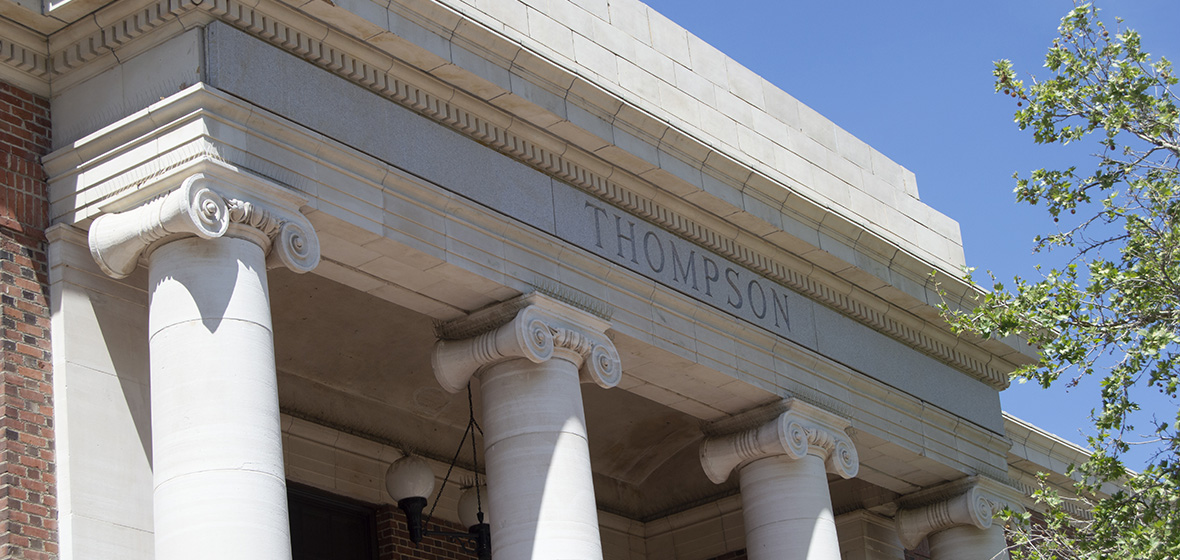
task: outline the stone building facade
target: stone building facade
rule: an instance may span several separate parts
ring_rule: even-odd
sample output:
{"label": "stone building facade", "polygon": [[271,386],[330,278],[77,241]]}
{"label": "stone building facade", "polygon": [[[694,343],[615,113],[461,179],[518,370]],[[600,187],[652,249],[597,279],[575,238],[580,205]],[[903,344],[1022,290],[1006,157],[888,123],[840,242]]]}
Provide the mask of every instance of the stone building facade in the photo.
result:
{"label": "stone building facade", "polygon": [[[388,489],[404,457],[422,457],[445,491],[429,498],[434,529],[461,530],[459,488],[480,481],[495,559],[985,559],[1004,554],[1003,531],[990,517],[999,507],[1024,507],[1037,470],[1061,470],[1084,452],[999,410],[1008,372],[1031,358],[1020,342],[956,338],[939,318],[932,270],[953,303],[971,297],[957,224],[920,201],[914,175],[637,0],[74,0],[35,2],[0,0],[0,291],[3,297],[4,407],[0,544],[14,558],[463,558],[467,543],[432,536],[415,545]],[[480,425],[474,454],[453,455],[472,416]]]}

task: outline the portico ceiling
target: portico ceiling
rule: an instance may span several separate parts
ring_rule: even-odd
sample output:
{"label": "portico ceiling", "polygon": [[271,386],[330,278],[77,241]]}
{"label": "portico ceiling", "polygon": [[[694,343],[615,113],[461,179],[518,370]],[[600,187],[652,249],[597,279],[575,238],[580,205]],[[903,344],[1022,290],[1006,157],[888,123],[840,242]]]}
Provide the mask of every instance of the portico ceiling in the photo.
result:
{"label": "portico ceiling", "polygon": [[[430,353],[436,337],[431,318],[312,274],[300,276],[275,269],[269,273],[280,387],[280,405],[290,413],[403,445],[407,449],[445,461],[453,454],[467,421],[466,393],[450,394],[440,388],[432,372]],[[699,419],[621,389],[608,390],[586,384],[583,391],[599,507],[639,520],[735,491],[734,484],[718,486],[706,480],[695,451],[702,436]],[[478,385],[473,392],[477,419],[480,413]]]}
{"label": "portico ceiling", "polygon": [[[297,275],[280,269],[269,272],[281,406],[288,413],[386,442],[447,462],[460,439],[467,419],[466,393],[450,394],[440,388],[431,368],[430,352],[436,338],[431,318],[313,274]],[[618,387],[610,390],[584,383],[583,393],[599,509],[645,521],[736,493],[736,476],[721,486],[708,481],[699,463],[698,444],[702,438],[702,420]],[[868,495],[880,501],[892,493],[861,480],[855,486],[833,485],[833,502],[844,507]],[[478,385],[472,385],[476,417],[481,416]],[[637,341],[615,340],[624,356]]]}

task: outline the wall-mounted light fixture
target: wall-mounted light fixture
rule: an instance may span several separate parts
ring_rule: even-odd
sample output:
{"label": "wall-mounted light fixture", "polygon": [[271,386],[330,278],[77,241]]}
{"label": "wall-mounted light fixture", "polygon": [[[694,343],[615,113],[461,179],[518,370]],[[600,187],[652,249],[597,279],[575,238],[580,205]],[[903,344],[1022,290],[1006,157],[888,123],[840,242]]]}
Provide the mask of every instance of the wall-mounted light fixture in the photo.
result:
{"label": "wall-mounted light fixture", "polygon": [[[422,513],[427,503],[427,498],[434,490],[435,476],[428,463],[422,458],[408,454],[391,464],[386,474],[386,490],[406,515],[410,540],[417,545],[425,535],[446,537],[459,540],[464,548],[474,553],[479,560],[491,560],[490,529],[482,509],[482,497],[486,495],[486,488],[479,485],[475,438],[475,431],[482,432],[474,418],[470,386],[468,386],[469,423],[434,500],[436,506],[454,468],[467,438],[471,437],[472,462],[476,476],[475,484],[460,495],[458,506],[460,521],[469,528],[467,533],[444,531],[429,531],[426,527],[433,515],[433,506],[424,519]],[[470,549],[463,540],[472,542]]]}

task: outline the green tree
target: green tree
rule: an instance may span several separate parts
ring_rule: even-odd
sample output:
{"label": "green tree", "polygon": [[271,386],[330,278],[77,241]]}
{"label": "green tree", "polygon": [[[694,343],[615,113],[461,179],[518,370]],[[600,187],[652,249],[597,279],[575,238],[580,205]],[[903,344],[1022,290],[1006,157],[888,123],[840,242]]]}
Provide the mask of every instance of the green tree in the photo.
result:
{"label": "green tree", "polygon": [[[988,337],[1023,336],[1040,351],[1038,361],[1013,373],[1018,381],[1034,381],[1046,387],[1056,383],[1076,384],[1084,375],[1100,377],[1101,405],[1093,411],[1092,459],[1073,468],[1080,477],[1075,496],[1062,496],[1044,484],[1037,497],[1048,511],[1043,520],[1030,525],[1027,514],[1009,513],[1018,558],[1180,559],[1180,464],[1177,453],[1180,412],[1175,405],[1180,376],[1177,352],[1180,348],[1180,186],[1180,114],[1172,88],[1177,82],[1170,62],[1141,51],[1141,37],[1121,22],[1109,30],[1091,4],[1076,4],[1063,20],[1045,59],[1049,76],[1024,82],[1007,59],[995,63],[996,91],[1015,98],[1015,123],[1041,145],[1093,141],[1098,148],[1091,169],[1041,169],[1017,178],[1016,201],[1046,207],[1057,231],[1035,239],[1036,251],[1065,251],[1070,258],[1065,266],[1039,271],[1039,279],[1016,278],[1010,288],[997,281],[972,311],[943,311],[954,328]],[[1126,471],[1122,458],[1133,444],[1153,445],[1154,456],[1140,473]],[[1145,392],[1163,392],[1171,409],[1139,412]],[[1069,502],[1079,498],[1092,516],[1074,514]],[[1114,482],[1122,490],[1102,493],[1103,484]]]}

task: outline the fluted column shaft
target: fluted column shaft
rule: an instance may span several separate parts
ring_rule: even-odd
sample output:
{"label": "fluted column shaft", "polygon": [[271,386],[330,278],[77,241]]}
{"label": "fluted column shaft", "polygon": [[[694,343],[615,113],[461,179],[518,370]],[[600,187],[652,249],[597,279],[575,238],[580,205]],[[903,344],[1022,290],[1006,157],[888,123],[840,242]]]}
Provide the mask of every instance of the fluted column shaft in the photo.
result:
{"label": "fluted column shaft", "polygon": [[826,473],[833,472],[850,479],[859,471],[855,449],[846,434],[847,420],[800,401],[787,401],[787,410],[772,421],[752,430],[706,439],[701,448],[702,464],[708,476],[716,483],[725,482],[733,469],[738,471],[746,533],[747,555],[752,560],[839,560],[841,555]]}
{"label": "fluted column shaft", "polygon": [[443,386],[453,391],[464,387],[473,373],[480,372],[492,555],[499,560],[601,560],[602,552],[580,382],[592,380],[607,388],[618,382],[621,370],[616,350],[604,335],[605,321],[540,295],[525,296],[528,305],[507,324],[493,331],[464,340],[440,342],[435,351],[435,372]]}
{"label": "fluted column shaft", "polygon": [[[309,224],[293,208],[256,198],[245,200],[238,186],[198,173],[169,194],[124,213],[101,216],[91,227],[91,250],[104,270],[117,277],[130,273],[142,253],[148,254],[150,359],[155,557],[164,560],[189,559],[289,559],[291,555],[271,318],[266,274],[267,256],[274,242],[299,273],[308,270],[318,262],[318,244]],[[287,201],[279,189],[280,203]]]}

